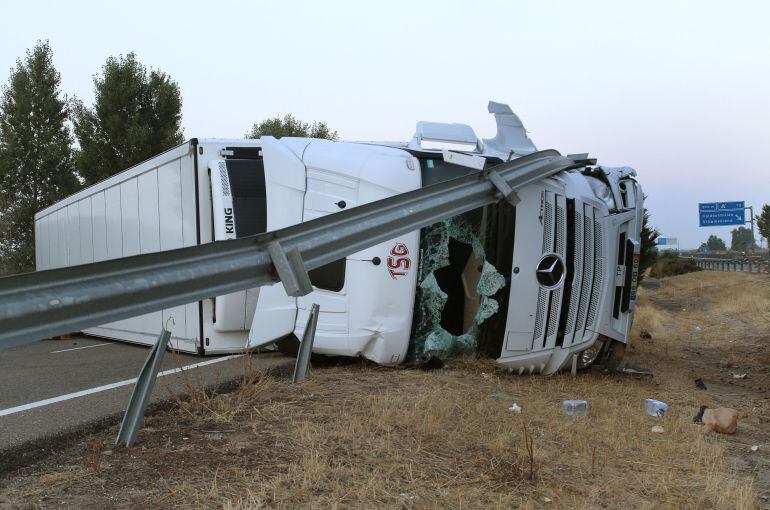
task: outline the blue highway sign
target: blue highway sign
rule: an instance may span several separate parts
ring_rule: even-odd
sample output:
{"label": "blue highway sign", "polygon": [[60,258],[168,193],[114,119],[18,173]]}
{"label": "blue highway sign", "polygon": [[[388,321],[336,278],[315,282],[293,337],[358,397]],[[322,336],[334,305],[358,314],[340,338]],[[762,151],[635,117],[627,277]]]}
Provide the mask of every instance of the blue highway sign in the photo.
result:
{"label": "blue highway sign", "polygon": [[734,210],[738,209],[742,210],[745,209],[745,205],[744,201],[737,201],[735,202],[717,202],[717,210]]}
{"label": "blue highway sign", "polygon": [[732,202],[723,202],[699,203],[699,227],[705,227],[718,226],[741,225],[745,224],[745,201],[734,201]]}
{"label": "blue highway sign", "polygon": [[741,210],[745,209],[745,201],[735,201],[733,202],[723,202],[701,203],[699,205],[699,212],[723,211],[724,210]]}
{"label": "blue highway sign", "polygon": [[701,209],[699,213],[699,226],[702,227],[720,226],[743,225],[746,223],[744,209],[731,209],[705,210]]}

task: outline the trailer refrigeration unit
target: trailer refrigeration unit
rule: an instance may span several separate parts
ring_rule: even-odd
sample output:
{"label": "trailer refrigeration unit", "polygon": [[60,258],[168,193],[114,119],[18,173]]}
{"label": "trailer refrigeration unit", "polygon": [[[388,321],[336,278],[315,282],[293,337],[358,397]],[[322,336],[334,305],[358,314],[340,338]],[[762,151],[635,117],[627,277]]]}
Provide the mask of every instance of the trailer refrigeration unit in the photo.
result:
{"label": "trailer refrigeration unit", "polygon": [[[516,372],[551,373],[569,365],[576,354],[582,366],[600,359],[616,360],[628,341],[635,300],[643,204],[641,191],[632,168],[602,168],[586,158],[584,168],[562,172],[518,191],[516,207],[504,202],[468,214],[456,221],[400,236],[309,272],[314,292],[299,298],[287,297],[281,283],[227,295],[90,329],[85,333],[139,343],[153,343],[162,324],[174,317],[173,347],[202,354],[236,352],[275,342],[285,346],[302,336],[312,302],[321,305],[313,351],[318,354],[360,356],[388,366],[406,361],[408,352],[421,354],[441,345],[436,339],[470,342]],[[484,169],[536,151],[517,116],[506,105],[489,102],[499,130],[494,138],[480,140],[469,125],[420,122],[410,143],[340,142],[302,138],[243,140],[193,140],[71,196],[35,215],[37,269],[47,269],[228,239],[270,231]],[[476,221],[486,230],[465,236],[466,246],[440,229]],[[443,262],[432,272],[438,238],[442,238]],[[439,311],[433,298],[415,303],[415,295],[432,297],[441,296]],[[424,331],[432,312],[436,330]]]}

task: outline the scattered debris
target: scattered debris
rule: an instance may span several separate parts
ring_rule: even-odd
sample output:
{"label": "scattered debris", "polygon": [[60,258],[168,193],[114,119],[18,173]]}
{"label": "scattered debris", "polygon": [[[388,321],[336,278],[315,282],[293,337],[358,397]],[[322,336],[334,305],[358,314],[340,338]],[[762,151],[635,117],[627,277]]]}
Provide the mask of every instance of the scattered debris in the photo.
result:
{"label": "scattered debris", "polygon": [[645,410],[647,414],[651,416],[660,417],[664,416],[668,408],[667,404],[661,401],[653,399],[645,399]]}
{"label": "scattered debris", "polygon": [[695,330],[697,332],[701,331],[701,329],[698,325],[697,327],[696,325]]}
{"label": "scattered debris", "polygon": [[482,371],[481,376],[483,379],[487,379],[491,376],[490,375],[484,372],[483,373]]}
{"label": "scattered debris", "polygon": [[760,445],[752,445],[750,449],[751,452],[755,452],[759,450]]}
{"label": "scattered debris", "polygon": [[697,388],[701,389],[702,390],[707,390],[707,387],[703,379],[699,378],[694,381]]}
{"label": "scattered debris", "polygon": [[489,396],[497,399],[512,400],[514,401],[518,399],[518,397],[508,393],[496,391],[491,393],[490,392]]}
{"label": "scattered debris", "polygon": [[665,431],[663,427],[659,425],[658,425],[651,427],[651,431],[654,433],[664,433]]}
{"label": "scattered debris", "polygon": [[544,503],[548,503],[552,502],[552,499],[548,497],[545,496],[544,495],[542,499]]}
{"label": "scattered debris", "polygon": [[589,414],[589,409],[590,407],[588,401],[584,400],[563,400],[563,409],[564,415],[569,416],[585,416]]}
{"label": "scattered debris", "polygon": [[693,423],[703,423],[702,419],[703,417],[704,412],[708,407],[704,405],[703,404],[700,408],[699,412],[693,418]]}
{"label": "scattered debris", "polygon": [[511,407],[509,407],[509,410],[515,413],[521,414],[522,409],[519,405],[514,402],[513,402]]}
{"label": "scattered debris", "polygon": [[738,379],[740,380],[748,378],[748,373],[739,374],[735,373],[732,374],[733,379]]}
{"label": "scattered debris", "polygon": [[637,378],[645,379],[653,379],[653,372],[649,369],[635,366],[629,364],[625,364],[617,369],[617,372],[631,375]]}
{"label": "scattered debris", "polygon": [[714,409],[707,408],[703,411],[702,418],[702,422],[715,432],[726,434],[734,434],[737,428],[738,411],[734,409],[722,407],[719,407]]}
{"label": "scattered debris", "polygon": [[651,340],[652,339],[652,335],[651,334],[648,330],[644,329],[643,328],[640,332],[640,338],[647,340]]}
{"label": "scattered debris", "polygon": [[421,370],[428,371],[443,368],[445,365],[443,360],[437,356],[433,355],[429,355],[421,360],[418,365]]}
{"label": "scattered debris", "polygon": [[104,450],[101,454],[105,456],[109,456],[113,454],[113,451],[111,450]]}

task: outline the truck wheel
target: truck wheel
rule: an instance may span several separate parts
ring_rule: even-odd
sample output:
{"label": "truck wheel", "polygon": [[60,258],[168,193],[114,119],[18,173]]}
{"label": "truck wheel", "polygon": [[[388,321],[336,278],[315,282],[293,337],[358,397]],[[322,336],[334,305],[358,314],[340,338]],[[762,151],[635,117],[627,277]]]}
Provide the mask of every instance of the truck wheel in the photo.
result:
{"label": "truck wheel", "polygon": [[284,354],[290,356],[295,357],[297,356],[300,343],[299,339],[293,334],[288,335],[274,342],[278,351]]}

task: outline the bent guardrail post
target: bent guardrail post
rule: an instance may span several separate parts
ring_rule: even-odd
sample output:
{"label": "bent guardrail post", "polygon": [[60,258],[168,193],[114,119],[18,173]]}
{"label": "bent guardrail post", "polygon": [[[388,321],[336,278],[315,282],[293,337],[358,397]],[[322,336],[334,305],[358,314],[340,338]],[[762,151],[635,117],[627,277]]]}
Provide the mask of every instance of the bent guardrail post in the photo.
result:
{"label": "bent guardrail post", "polygon": [[[272,232],[236,239],[58,269],[0,278],[0,348],[23,344],[46,338],[217,296],[274,283],[281,279],[269,251],[268,244],[277,240],[290,265],[302,259],[306,272],[397,236],[499,201],[501,192],[486,176],[478,172],[345,210]],[[587,166],[550,150],[544,150],[498,165],[492,168],[513,192],[562,171]],[[298,281],[297,292],[304,291]]]}
{"label": "bent guardrail post", "polygon": [[134,443],[159,372],[170,337],[172,333],[164,327],[161,331],[157,340],[150,352],[141,370],[134,387],[116,439],[116,444],[122,444],[130,448]]}
{"label": "bent guardrail post", "polygon": [[302,340],[298,350],[292,382],[295,384],[304,381],[307,376],[317,324],[320,305],[314,303],[311,308],[310,314],[304,331]]}

